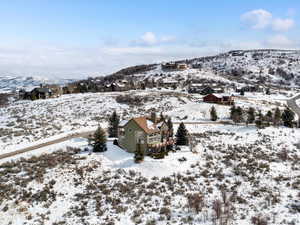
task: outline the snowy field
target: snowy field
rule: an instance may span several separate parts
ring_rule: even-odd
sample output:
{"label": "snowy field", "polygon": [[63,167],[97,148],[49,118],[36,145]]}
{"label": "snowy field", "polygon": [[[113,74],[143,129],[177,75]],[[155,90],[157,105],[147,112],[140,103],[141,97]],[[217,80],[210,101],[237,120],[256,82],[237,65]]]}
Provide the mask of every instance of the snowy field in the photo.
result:
{"label": "snowy field", "polygon": [[[132,91],[120,93],[92,93],[65,95],[59,98],[53,99],[30,101],[17,101],[12,103],[9,107],[0,109],[0,141],[1,153],[7,152],[25,147],[45,141],[50,138],[65,136],[69,134],[81,132],[95,129],[99,123],[105,128],[107,125],[107,118],[115,109],[122,119],[128,119],[134,116],[148,115],[153,110],[159,114],[161,112],[172,117],[173,121],[187,121],[189,122],[198,121],[208,122],[210,117],[209,111],[213,104],[202,103],[202,95],[189,95],[180,91],[160,90],[147,90],[145,91]],[[258,110],[265,112],[278,106],[284,107],[286,98],[284,95],[276,94],[267,96],[260,94],[255,95],[246,93],[245,97],[237,97],[235,101],[237,105],[245,108],[250,107],[254,107]],[[229,116],[229,106],[215,105],[218,115],[221,120],[228,120]],[[133,104],[125,103],[118,103],[116,100],[119,95],[136,96],[140,98],[138,102]],[[236,95],[236,93],[227,93],[232,94]]]}
{"label": "snowy field", "polygon": [[[198,145],[193,153],[186,147],[182,147],[181,151],[171,152],[163,159],[155,160],[147,156],[141,164],[134,164],[133,155],[108,142],[108,151],[103,153],[73,152],[68,148],[69,153],[57,151],[71,146],[83,149],[88,145],[86,139],[79,138],[21,155],[12,159],[0,161],[1,187],[3,193],[0,197],[0,224],[6,225],[11,224],[50,224],[114,224],[119,225],[148,224],[191,224],[212,225],[217,218],[215,208],[218,201],[223,211],[221,218],[226,218],[233,224],[249,225],[254,217],[266,219],[270,225],[285,224],[300,224],[299,212],[294,207],[300,202],[300,169],[299,165],[300,151],[300,130],[280,127],[258,130],[253,126],[211,125],[187,125],[187,129],[195,134]],[[189,200],[189,196],[201,196],[201,207],[196,212]],[[45,152],[51,153],[45,156]]]}

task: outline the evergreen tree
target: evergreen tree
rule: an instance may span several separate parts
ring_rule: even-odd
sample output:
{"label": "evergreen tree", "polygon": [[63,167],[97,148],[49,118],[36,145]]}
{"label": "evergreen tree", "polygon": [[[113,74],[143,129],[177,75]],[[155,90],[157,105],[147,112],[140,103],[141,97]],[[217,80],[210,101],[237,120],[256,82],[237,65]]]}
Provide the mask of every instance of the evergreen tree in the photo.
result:
{"label": "evergreen tree", "polygon": [[265,120],[270,123],[271,121],[272,123],[273,117],[273,113],[270,111],[268,111],[265,116]]}
{"label": "evergreen tree", "polygon": [[218,118],[216,110],[214,106],[212,106],[210,110],[210,117],[212,121],[216,121]]}
{"label": "evergreen tree", "polygon": [[236,107],[233,105],[230,109],[230,119],[232,119],[233,121],[234,114],[236,110]]}
{"label": "evergreen tree", "polygon": [[183,122],[181,122],[178,128],[176,135],[176,145],[188,145],[188,131],[187,131]]}
{"label": "evergreen tree", "polygon": [[236,123],[242,122],[243,120],[243,109],[240,107],[239,107],[235,108],[235,109],[232,116],[232,120]]}
{"label": "evergreen tree", "polygon": [[258,117],[255,122],[255,123],[257,127],[257,128],[262,129],[263,127],[263,115],[261,111],[259,111],[258,116]]}
{"label": "evergreen tree", "polygon": [[106,144],[107,138],[106,139],[106,134],[103,128],[100,127],[102,126],[99,126],[93,135],[92,138],[89,139],[89,146],[90,144],[93,148],[93,152],[103,152],[107,150]]}
{"label": "evergreen tree", "polygon": [[118,132],[119,124],[120,120],[118,115],[117,114],[115,110],[109,119],[109,125],[108,129],[109,137],[118,137]]}
{"label": "evergreen tree", "polygon": [[165,118],[162,112],[161,111],[159,120],[162,121],[165,119]]}
{"label": "evergreen tree", "polygon": [[151,112],[151,120],[154,124],[156,122],[157,118],[157,117],[155,112]]}
{"label": "evergreen tree", "polygon": [[167,122],[168,129],[169,133],[169,137],[173,137],[174,132],[173,128],[173,124],[171,120],[171,118],[169,118]]}
{"label": "evergreen tree", "polygon": [[139,142],[137,145],[137,148],[135,152],[134,159],[136,163],[142,162],[144,159],[144,152],[141,147],[141,145]]}
{"label": "evergreen tree", "polygon": [[293,121],[295,116],[293,111],[290,110],[290,108],[286,108],[282,114],[281,117],[284,124],[284,126],[289,127],[293,127]]}
{"label": "evergreen tree", "polygon": [[252,107],[250,107],[247,112],[247,124],[250,124],[254,122],[255,120],[255,109]]}
{"label": "evergreen tree", "polygon": [[240,95],[243,96],[244,96],[245,92],[243,88],[242,88],[240,92]]}
{"label": "evergreen tree", "polygon": [[277,107],[275,110],[274,116],[273,119],[273,124],[274,126],[278,126],[280,124],[281,120],[281,113],[279,108]]}
{"label": "evergreen tree", "polygon": [[268,87],[266,90],[266,95],[270,95],[270,89]]}

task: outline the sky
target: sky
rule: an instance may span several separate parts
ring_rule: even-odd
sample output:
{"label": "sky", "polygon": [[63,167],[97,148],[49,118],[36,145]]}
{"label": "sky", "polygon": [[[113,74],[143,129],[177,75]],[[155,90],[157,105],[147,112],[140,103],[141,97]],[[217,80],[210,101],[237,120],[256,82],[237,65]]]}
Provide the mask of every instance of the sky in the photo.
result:
{"label": "sky", "polygon": [[154,0],[150,1],[140,0],[116,0],[112,1],[96,0],[3,0],[0,4],[0,75],[37,76],[53,78],[82,78],[106,75],[128,66],[204,56],[237,49],[254,49],[265,48],[300,49],[300,4],[299,0],[274,0],[270,1],[252,0],[228,0],[224,1],[216,0],[203,1],[195,0],[178,1]]}

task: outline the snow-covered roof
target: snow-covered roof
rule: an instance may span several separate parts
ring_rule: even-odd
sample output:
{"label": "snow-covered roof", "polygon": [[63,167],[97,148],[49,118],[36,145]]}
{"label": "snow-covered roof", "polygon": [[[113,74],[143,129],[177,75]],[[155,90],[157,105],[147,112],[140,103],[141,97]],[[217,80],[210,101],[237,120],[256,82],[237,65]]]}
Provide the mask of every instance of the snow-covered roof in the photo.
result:
{"label": "snow-covered roof", "polygon": [[123,127],[124,126],[128,123],[128,120],[122,120],[121,122],[120,120],[119,126]]}

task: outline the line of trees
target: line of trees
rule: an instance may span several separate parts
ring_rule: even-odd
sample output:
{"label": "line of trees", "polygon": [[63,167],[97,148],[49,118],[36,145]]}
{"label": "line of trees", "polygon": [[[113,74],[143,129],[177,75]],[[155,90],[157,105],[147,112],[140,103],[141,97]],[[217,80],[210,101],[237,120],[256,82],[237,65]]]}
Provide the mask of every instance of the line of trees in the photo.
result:
{"label": "line of trees", "polygon": [[[287,107],[282,111],[277,107],[276,109],[272,111],[271,110],[267,111],[264,115],[261,111],[256,111],[255,108],[251,107],[247,109],[246,110],[239,106],[238,107],[234,106],[233,105],[230,109],[230,120],[231,118],[234,123],[245,123],[248,127],[248,124],[253,124],[255,123],[258,128],[263,128],[271,125],[276,126],[283,125],[287,127],[294,127],[296,124],[294,120],[295,119],[295,115],[293,111],[289,108]],[[216,109],[213,105],[210,110],[210,121],[214,121],[218,120],[218,114]],[[300,124],[298,124],[298,128],[299,126]]]}
{"label": "line of trees", "polygon": [[276,126],[282,125],[282,124],[287,127],[293,127],[294,125],[295,114],[294,113],[290,108],[286,108],[282,111],[277,107],[274,111],[274,112],[270,110],[268,111],[264,114],[260,111],[256,112],[256,110],[252,107],[251,107],[246,110],[245,110],[239,106],[238,107],[232,106],[230,109],[230,117],[233,121],[235,123],[246,123],[246,125],[255,123],[258,128],[263,128],[271,125]]}

